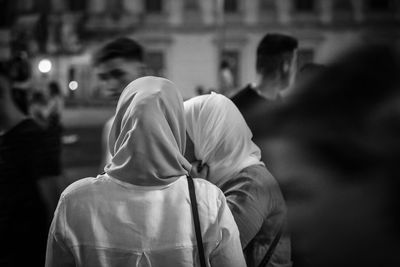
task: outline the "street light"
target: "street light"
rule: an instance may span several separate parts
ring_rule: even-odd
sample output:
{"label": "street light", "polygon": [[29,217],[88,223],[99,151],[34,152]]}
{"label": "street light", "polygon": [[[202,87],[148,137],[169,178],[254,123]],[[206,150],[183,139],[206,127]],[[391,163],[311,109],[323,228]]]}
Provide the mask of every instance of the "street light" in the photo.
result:
{"label": "street light", "polygon": [[51,71],[52,65],[51,61],[47,59],[43,59],[39,61],[38,68],[41,73],[49,73]]}
{"label": "street light", "polygon": [[69,89],[72,91],[74,91],[78,89],[78,82],[76,81],[70,81],[69,85]]}

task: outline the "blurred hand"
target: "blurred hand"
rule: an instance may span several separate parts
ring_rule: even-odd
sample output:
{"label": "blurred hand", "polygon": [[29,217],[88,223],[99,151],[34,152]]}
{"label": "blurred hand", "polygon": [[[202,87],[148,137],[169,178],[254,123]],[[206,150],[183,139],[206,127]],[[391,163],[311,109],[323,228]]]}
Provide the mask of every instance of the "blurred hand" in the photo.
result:
{"label": "blurred hand", "polygon": [[201,178],[206,179],[208,176],[209,170],[209,166],[206,164],[202,164],[202,162],[200,161],[196,161],[191,163],[192,164],[192,168],[190,174],[193,178]]}

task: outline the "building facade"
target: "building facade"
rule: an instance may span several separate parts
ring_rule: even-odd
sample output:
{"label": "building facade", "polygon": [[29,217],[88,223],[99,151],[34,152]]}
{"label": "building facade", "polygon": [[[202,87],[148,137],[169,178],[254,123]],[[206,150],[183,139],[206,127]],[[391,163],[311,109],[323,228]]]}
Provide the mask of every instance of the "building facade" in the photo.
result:
{"label": "building facade", "polygon": [[185,98],[193,97],[199,88],[207,89],[219,89],[221,82],[220,73],[220,64],[223,60],[229,63],[233,76],[234,87],[238,88],[256,80],[255,65],[255,51],[259,41],[266,32],[283,32],[299,38],[299,65],[312,61],[325,64],[347,46],[355,42],[382,39],[400,44],[400,1],[394,0],[145,0],[14,0],[9,9],[13,11],[12,23],[4,27],[7,22],[0,22],[4,30],[0,30],[0,55],[7,56],[7,40],[24,42],[32,58],[32,65],[36,66],[41,59],[46,58],[50,59],[53,67],[49,73],[43,74],[34,68],[34,79],[37,86],[51,80],[58,80],[68,93],[68,84],[72,81],[77,81],[79,87],[71,94],[82,101],[93,102],[101,89],[94,76],[91,64],[91,55],[101,44],[118,36],[129,36],[140,42],[146,48],[146,60],[149,70],[149,74],[163,76],[172,80],[180,87]]}

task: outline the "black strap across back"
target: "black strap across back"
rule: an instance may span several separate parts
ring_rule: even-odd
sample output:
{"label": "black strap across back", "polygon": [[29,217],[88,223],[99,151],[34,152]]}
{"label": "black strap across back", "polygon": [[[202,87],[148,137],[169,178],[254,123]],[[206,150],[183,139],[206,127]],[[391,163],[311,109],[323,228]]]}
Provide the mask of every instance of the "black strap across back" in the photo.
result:
{"label": "black strap across back", "polygon": [[206,263],[204,249],[202,238],[200,223],[196,197],[193,179],[188,175],[187,177],[189,193],[190,197],[191,206],[194,223],[197,244],[200,263],[201,267],[207,267]]}

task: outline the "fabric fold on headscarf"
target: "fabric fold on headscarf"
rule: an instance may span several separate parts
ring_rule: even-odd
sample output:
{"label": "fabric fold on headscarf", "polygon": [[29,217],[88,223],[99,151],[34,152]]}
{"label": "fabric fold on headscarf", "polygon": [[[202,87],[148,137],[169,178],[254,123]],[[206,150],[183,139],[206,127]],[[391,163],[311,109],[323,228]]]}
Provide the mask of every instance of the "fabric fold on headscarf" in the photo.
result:
{"label": "fabric fold on headscarf", "polygon": [[182,96],[174,84],[167,79],[155,77],[144,77],[131,82],[123,91],[118,102],[114,121],[109,136],[109,150],[112,156],[111,162],[105,168],[105,172],[112,177],[138,186],[156,186],[169,184],[177,180],[180,176],[185,175],[190,171],[191,165],[184,157],[186,138],[186,131]]}
{"label": "fabric fold on headscarf", "polygon": [[196,159],[200,160],[209,166],[209,172],[208,179],[213,183],[219,186],[225,182],[245,168],[255,164],[265,165],[260,161],[261,157],[260,149],[252,142],[252,134],[242,115],[233,102],[225,96],[216,93],[212,93],[207,95],[197,96],[184,102],[187,131],[194,144],[194,150]]}

